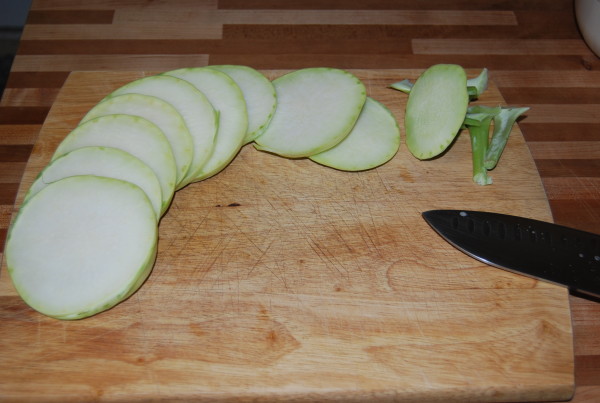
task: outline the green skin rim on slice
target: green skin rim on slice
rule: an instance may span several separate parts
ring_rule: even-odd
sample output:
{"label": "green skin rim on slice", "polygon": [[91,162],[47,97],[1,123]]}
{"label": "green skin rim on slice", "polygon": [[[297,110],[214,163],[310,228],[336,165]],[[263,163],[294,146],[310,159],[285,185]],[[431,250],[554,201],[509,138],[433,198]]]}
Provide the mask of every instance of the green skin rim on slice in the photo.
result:
{"label": "green skin rim on slice", "polygon": [[132,93],[106,98],[94,106],[84,117],[79,124],[98,117],[110,114],[128,114],[145,118],[159,127],[165,135],[171,146],[177,167],[176,184],[180,183],[187,173],[193,158],[193,139],[180,113],[169,103],[154,96]]}
{"label": "green skin rim on slice", "polygon": [[[82,319],[111,308],[129,297],[141,286],[152,270],[157,253],[158,229],[154,210],[144,192],[138,186],[117,179],[84,175],[65,178],[49,185],[23,203],[9,230],[5,252],[8,272],[18,293],[29,306],[46,316],[66,320]],[[117,237],[102,237],[100,242],[88,242],[99,227]],[[91,271],[108,267],[118,267],[108,279],[104,270]],[[134,236],[127,238],[124,234],[135,226]],[[70,254],[84,254],[78,258],[64,257]],[[115,214],[107,219],[106,212],[110,209]],[[86,249],[94,249],[93,257],[86,253]],[[79,293],[74,301],[70,290]],[[81,236],[81,231],[86,231],[89,236]],[[67,302],[56,302],[65,297]]]}
{"label": "green skin rim on slice", "polygon": [[74,149],[91,146],[101,146],[118,148],[131,154],[143,161],[154,171],[161,185],[162,197],[162,214],[166,211],[174,195],[176,176],[176,166],[171,147],[164,133],[153,123],[141,117],[123,114],[114,114],[101,116],[87,121],[71,131],[58,146],[52,158],[52,161]]}
{"label": "green skin rim on slice", "polygon": [[156,213],[158,221],[162,214],[162,192],[160,183],[153,170],[139,159],[129,153],[116,148],[91,146],[76,149],[65,154],[50,162],[37,176],[25,196],[24,201],[32,197],[49,184],[71,176],[92,175],[112,178],[130,182],[140,187],[147,195]]}
{"label": "green skin rim on slice", "polygon": [[347,137],[334,147],[319,154],[310,157],[310,159],[320,164],[344,171],[358,171],[372,169],[389,161],[398,151],[400,144],[400,129],[396,120],[387,107],[372,98],[368,97],[355,125]]}
{"label": "green skin rim on slice", "polygon": [[252,142],[265,130],[275,111],[277,103],[277,99],[275,89],[271,81],[266,78],[262,73],[252,67],[241,65],[213,65],[206,67],[218,70],[230,76],[238,85],[242,91],[247,105],[248,119],[248,129],[244,141],[245,144]]}
{"label": "green skin rim on slice", "polygon": [[212,152],[205,164],[192,180],[200,181],[216,174],[226,167],[237,154],[243,145],[248,126],[248,119],[246,103],[242,91],[233,79],[223,72],[205,67],[196,67],[192,68],[184,68],[163,73],[164,75],[176,77],[187,81],[204,94],[218,113],[218,126]]}

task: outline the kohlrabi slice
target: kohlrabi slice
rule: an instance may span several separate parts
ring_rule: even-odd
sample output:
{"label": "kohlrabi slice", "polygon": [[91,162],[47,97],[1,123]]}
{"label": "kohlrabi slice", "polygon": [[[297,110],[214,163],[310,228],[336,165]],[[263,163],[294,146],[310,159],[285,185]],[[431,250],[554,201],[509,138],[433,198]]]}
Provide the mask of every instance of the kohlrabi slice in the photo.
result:
{"label": "kohlrabi slice", "polygon": [[274,80],[277,98],[277,106],[272,119],[265,131],[255,140],[257,149],[292,158],[308,157],[332,148],[346,137],[356,122],[366,99],[366,90],[363,83],[355,76],[344,70],[329,68],[307,68],[294,71]]}
{"label": "kohlrabi slice", "polygon": [[54,160],[63,155],[78,148],[93,146],[110,147],[117,148],[127,152],[138,158],[152,169],[160,182],[162,195],[162,205],[161,212],[165,212],[171,202],[174,192],[176,177],[176,165],[170,145],[165,135],[155,124],[141,117],[123,114],[116,114],[102,116],[88,121],[76,127],[59,145],[52,159]]}
{"label": "kohlrabi slice", "polygon": [[116,96],[106,99],[95,106],[85,115],[81,122],[82,123],[94,118],[110,114],[126,114],[139,116],[148,120],[157,125],[164,133],[172,148],[177,168],[176,183],[180,183],[187,173],[193,158],[193,143],[191,135],[180,113],[169,103],[159,98],[152,96],[132,93]]}
{"label": "kohlrabi slice", "polygon": [[157,222],[155,213],[145,193],[136,185],[116,179],[92,176],[75,176],[60,180],[49,185],[23,204],[9,231],[5,252],[8,272],[20,296],[34,309],[48,316],[63,319],[77,319],[86,317],[113,307],[136,291],[150,273],[156,256],[157,234]]}
{"label": "kohlrabi slice", "polygon": [[331,149],[310,157],[315,162],[334,168],[347,171],[357,171],[370,169],[383,164],[391,159],[397,153],[400,143],[400,130],[396,120],[389,110],[382,104],[368,96],[355,125],[347,137]]}
{"label": "kohlrabi slice", "polygon": [[90,175],[114,178],[133,183],[142,189],[149,198],[158,219],[162,212],[162,192],[159,180],[153,170],[139,159],[129,153],[116,148],[95,146],[79,148],[67,153],[56,159],[46,166],[33,183],[25,197],[26,201],[50,184],[66,177],[85,175]]}
{"label": "kohlrabi slice", "polygon": [[420,159],[427,159],[435,157],[444,151],[452,142],[459,131],[465,118],[469,100],[469,95],[467,89],[467,78],[464,70],[460,65],[438,64],[429,68],[419,77],[410,91],[406,107],[405,120],[406,141],[408,148],[413,155]]}
{"label": "kohlrabi slice", "polygon": [[195,181],[202,180],[214,175],[226,167],[238,153],[243,144],[248,126],[248,118],[245,99],[240,88],[230,76],[217,70],[204,67],[197,67],[193,68],[184,68],[167,72],[162,74],[179,78],[189,82],[204,94],[218,113],[218,127],[213,150],[207,161],[197,174],[190,180]]}
{"label": "kohlrabi slice", "polygon": [[194,150],[192,162],[187,174],[177,185],[177,189],[181,188],[192,182],[196,177],[212,153],[218,122],[217,114],[206,96],[187,81],[166,75],[156,75],[142,78],[131,82],[116,90],[107,97],[111,97],[128,93],[135,93],[157,97],[171,104],[181,114],[192,137]]}
{"label": "kohlrabi slice", "polygon": [[246,144],[252,142],[259,136],[269,123],[275,110],[277,102],[274,86],[262,73],[250,67],[242,65],[213,65],[208,67],[218,70],[230,76],[238,85],[242,91],[246,102],[248,115],[248,129],[245,136],[244,143]]}

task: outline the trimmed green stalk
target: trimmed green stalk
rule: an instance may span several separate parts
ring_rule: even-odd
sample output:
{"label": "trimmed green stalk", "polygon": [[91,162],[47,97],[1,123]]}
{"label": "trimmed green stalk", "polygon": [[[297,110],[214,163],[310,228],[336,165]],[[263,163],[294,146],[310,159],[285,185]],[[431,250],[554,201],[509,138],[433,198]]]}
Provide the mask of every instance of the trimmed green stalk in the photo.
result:
{"label": "trimmed green stalk", "polygon": [[472,151],[473,177],[474,182],[480,185],[487,185],[492,183],[492,179],[488,176],[487,171],[484,165],[485,155],[488,145],[488,139],[490,122],[492,121],[492,117],[488,117],[483,120],[481,125],[477,126],[468,126],[470,136]]}
{"label": "trimmed green stalk", "polygon": [[484,164],[485,164],[486,169],[491,170],[495,167],[504,149],[513,126],[519,116],[529,110],[529,107],[523,107],[519,108],[515,107],[505,107],[493,118],[494,128],[492,136],[486,155]]}
{"label": "trimmed green stalk", "polygon": [[467,80],[467,88],[469,95],[471,99],[476,99],[487,89],[488,85],[488,72],[487,68],[484,68],[481,73],[477,77]]}
{"label": "trimmed green stalk", "polygon": [[470,136],[472,153],[473,181],[480,185],[487,185],[492,183],[492,179],[488,175],[485,165],[485,159],[488,147],[490,126],[494,117],[500,113],[501,107],[491,107],[476,105],[468,108],[465,120],[465,125],[469,132]]}

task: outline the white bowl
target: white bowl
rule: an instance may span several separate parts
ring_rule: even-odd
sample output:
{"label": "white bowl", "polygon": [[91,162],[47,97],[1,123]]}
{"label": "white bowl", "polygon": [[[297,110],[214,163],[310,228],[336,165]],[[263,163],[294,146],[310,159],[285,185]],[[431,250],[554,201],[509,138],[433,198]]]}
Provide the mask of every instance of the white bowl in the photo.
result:
{"label": "white bowl", "polygon": [[595,54],[600,57],[600,0],[575,0],[575,15],[581,33],[586,43]]}

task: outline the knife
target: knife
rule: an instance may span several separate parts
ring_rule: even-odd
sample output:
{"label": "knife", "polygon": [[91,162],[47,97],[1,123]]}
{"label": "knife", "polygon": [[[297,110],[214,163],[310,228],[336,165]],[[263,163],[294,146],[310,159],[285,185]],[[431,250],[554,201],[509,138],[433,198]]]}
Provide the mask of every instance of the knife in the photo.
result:
{"label": "knife", "polygon": [[510,215],[488,212],[460,210],[431,210],[422,213],[424,219],[448,242],[465,253],[489,265],[567,287],[573,293],[580,293],[600,298],[600,235],[542,221]]}

